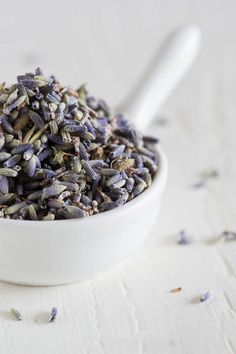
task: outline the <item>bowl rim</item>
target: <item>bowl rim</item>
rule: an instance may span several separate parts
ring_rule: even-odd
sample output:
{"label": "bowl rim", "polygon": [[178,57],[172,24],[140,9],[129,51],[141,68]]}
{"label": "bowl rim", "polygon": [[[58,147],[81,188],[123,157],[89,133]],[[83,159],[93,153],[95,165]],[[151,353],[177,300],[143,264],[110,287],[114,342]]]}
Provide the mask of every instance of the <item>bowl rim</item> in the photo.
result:
{"label": "bowl rim", "polygon": [[82,218],[67,219],[57,220],[49,221],[51,220],[19,220],[0,218],[0,223],[2,222],[15,225],[19,224],[24,225],[38,225],[36,226],[43,225],[52,225],[62,223],[67,223],[71,222],[76,223],[95,222],[100,219],[114,216],[117,214],[123,214],[132,209],[133,209],[149,197],[155,188],[155,196],[161,195],[165,187],[167,179],[168,169],[168,165],[166,156],[161,147],[159,143],[156,148],[157,153],[159,158],[159,166],[157,170],[156,174],[153,179],[151,186],[146,189],[139,195],[130,201],[125,204],[111,210],[106,211],[101,213]]}

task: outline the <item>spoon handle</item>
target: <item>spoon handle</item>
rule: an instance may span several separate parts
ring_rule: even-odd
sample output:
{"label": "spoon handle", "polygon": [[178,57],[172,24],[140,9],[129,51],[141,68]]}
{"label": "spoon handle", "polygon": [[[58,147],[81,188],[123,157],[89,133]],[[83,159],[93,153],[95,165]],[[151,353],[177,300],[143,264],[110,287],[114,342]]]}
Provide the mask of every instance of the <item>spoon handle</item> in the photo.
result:
{"label": "spoon handle", "polygon": [[148,70],[142,78],[136,88],[129,97],[126,104],[120,110],[126,114],[130,121],[132,121],[139,130],[144,130],[156,115],[161,106],[179,82],[190,67],[196,57],[199,50],[201,38],[200,31],[197,26],[189,26],[179,29],[171,34],[162,45]]}

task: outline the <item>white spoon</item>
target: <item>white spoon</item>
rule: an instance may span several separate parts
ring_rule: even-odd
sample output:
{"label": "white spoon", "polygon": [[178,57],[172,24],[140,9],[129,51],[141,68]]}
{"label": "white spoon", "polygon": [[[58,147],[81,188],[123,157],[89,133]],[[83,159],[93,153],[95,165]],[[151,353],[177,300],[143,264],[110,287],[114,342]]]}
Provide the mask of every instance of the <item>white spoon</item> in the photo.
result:
{"label": "white spoon", "polygon": [[119,111],[126,113],[127,117],[135,124],[136,128],[143,130],[148,126],[159,110],[162,105],[169,96],[190,67],[198,54],[201,40],[201,36],[199,28],[196,26],[189,26],[180,29],[174,32],[164,41],[152,63],[126,101],[119,109]]}

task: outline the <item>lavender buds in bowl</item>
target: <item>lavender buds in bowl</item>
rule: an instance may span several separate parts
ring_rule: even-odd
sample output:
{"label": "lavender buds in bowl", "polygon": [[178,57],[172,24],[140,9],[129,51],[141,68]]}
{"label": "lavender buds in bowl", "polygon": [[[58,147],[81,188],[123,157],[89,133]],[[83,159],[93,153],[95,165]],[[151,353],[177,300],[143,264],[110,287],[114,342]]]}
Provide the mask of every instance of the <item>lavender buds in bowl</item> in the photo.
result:
{"label": "lavender buds in bowl", "polygon": [[79,218],[96,214],[113,209],[128,202],[137,196],[150,186],[158,166],[158,158],[155,149],[157,139],[143,136],[132,127],[122,114],[112,116],[109,108],[105,102],[89,96],[83,85],[77,91],[61,85],[53,75],[47,77],[43,75],[41,69],[37,68],[34,73],[28,73],[17,77],[17,83],[9,87],[2,84],[0,88],[0,218],[27,220],[51,220]]}

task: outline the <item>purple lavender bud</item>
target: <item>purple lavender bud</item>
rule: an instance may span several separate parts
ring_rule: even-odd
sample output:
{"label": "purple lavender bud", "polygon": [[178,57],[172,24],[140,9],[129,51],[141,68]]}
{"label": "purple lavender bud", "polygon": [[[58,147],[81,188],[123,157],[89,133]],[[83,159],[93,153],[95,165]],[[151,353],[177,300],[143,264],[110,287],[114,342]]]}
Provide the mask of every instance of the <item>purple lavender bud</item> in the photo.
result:
{"label": "purple lavender bud", "polygon": [[79,207],[73,206],[66,206],[61,209],[58,210],[58,213],[64,217],[64,218],[69,219],[80,218],[85,216],[85,212],[81,209]]}
{"label": "purple lavender bud", "polygon": [[128,177],[127,173],[123,170],[120,172],[123,179],[127,180],[128,178]]}
{"label": "purple lavender bud", "polygon": [[48,137],[49,140],[56,144],[61,145],[65,145],[65,143],[62,138],[63,137],[57,136],[59,135],[49,134]]}
{"label": "purple lavender bud", "polygon": [[125,189],[124,192],[116,201],[116,202],[118,205],[122,205],[126,203],[128,199],[129,195],[129,194]]}
{"label": "purple lavender bud", "polygon": [[3,167],[7,167],[9,168],[17,164],[18,164],[21,159],[21,155],[15,155],[11,157],[6,161],[5,161],[3,165],[5,166]]}
{"label": "purple lavender bud", "polygon": [[94,180],[98,179],[99,175],[97,174],[86,160],[81,160],[81,163],[83,168],[88,176],[93,180]]}
{"label": "purple lavender bud", "polygon": [[99,183],[100,179],[101,178],[98,178],[92,181],[92,193],[94,194],[95,193]]}
{"label": "purple lavender bud", "polygon": [[28,162],[27,160],[27,165],[25,167],[25,171],[29,177],[33,177],[35,173],[36,165],[36,159],[34,154]]}
{"label": "purple lavender bud", "polygon": [[35,75],[36,75],[39,76],[37,75],[43,76],[43,72],[41,68],[39,67],[35,69]]}
{"label": "purple lavender bud", "polygon": [[5,194],[9,193],[9,185],[8,178],[5,176],[0,175],[0,193]]}
{"label": "purple lavender bud", "polygon": [[111,210],[117,207],[119,205],[115,202],[104,202],[99,205],[99,210],[100,212],[104,212],[110,210]]}
{"label": "purple lavender bud", "polygon": [[100,172],[100,174],[104,176],[108,176],[119,175],[119,171],[116,170],[111,168],[101,168],[99,172]]}
{"label": "purple lavender bud", "polygon": [[187,245],[191,243],[191,241],[189,237],[185,231],[186,230],[181,230],[178,235],[178,239],[177,241],[179,245]]}
{"label": "purple lavender bud", "polygon": [[152,159],[153,158],[155,157],[155,153],[144,147],[140,147],[142,146],[138,147],[138,149],[139,153],[144,155]]}
{"label": "purple lavender bud", "polygon": [[88,161],[91,167],[93,168],[97,168],[108,167],[108,164],[106,163],[102,160],[90,160]]}
{"label": "purple lavender bud", "polygon": [[5,215],[11,215],[18,212],[20,209],[26,206],[27,206],[26,202],[19,202],[21,203],[17,203],[9,207],[4,211]]}
{"label": "purple lavender bud", "polygon": [[123,179],[120,173],[115,175],[114,175],[109,178],[108,179],[106,183],[106,187],[107,185],[108,187],[118,182]]}
{"label": "purple lavender bud", "polygon": [[28,150],[23,153],[23,159],[28,161],[32,156],[34,153],[34,149],[32,148]]}
{"label": "purple lavender bud", "polygon": [[39,161],[43,161],[48,158],[52,156],[53,154],[53,150],[50,148],[43,150],[38,156]]}
{"label": "purple lavender bud", "polygon": [[86,132],[86,127],[83,125],[68,125],[64,127],[64,131],[68,132],[69,133],[73,133]]}
{"label": "purple lavender bud", "polygon": [[209,299],[211,295],[210,292],[207,292],[201,296],[200,301],[200,302],[204,302],[208,300]]}
{"label": "purple lavender bud", "polygon": [[110,110],[107,104],[104,100],[100,99],[98,102],[98,108],[102,110],[107,116],[110,114]]}
{"label": "purple lavender bud", "polygon": [[0,123],[4,130],[10,134],[14,133],[14,129],[10,123],[8,117],[5,115],[4,115],[0,117]]}
{"label": "purple lavender bud", "polygon": [[149,169],[147,167],[144,167],[136,169],[135,173],[136,171],[136,175],[137,174],[141,175],[143,178],[144,174],[145,174],[149,173]]}
{"label": "purple lavender bud", "polygon": [[201,188],[205,186],[205,182],[203,181],[199,181],[195,183],[192,185],[193,190],[194,189],[198,189]]}
{"label": "purple lavender bud", "polygon": [[141,156],[136,153],[132,153],[131,156],[133,159],[134,157],[135,163],[136,168],[142,168],[143,166],[143,161],[141,157]]}
{"label": "purple lavender bud", "polygon": [[6,152],[0,152],[0,162],[1,162],[5,161],[11,157],[11,154]]}
{"label": "purple lavender bud", "polygon": [[126,182],[125,187],[128,193],[131,193],[133,189],[135,181],[134,180],[131,176]]}
{"label": "purple lavender bud", "polygon": [[91,97],[87,97],[86,100],[87,105],[93,109],[93,110],[97,110],[98,106],[98,102],[97,101],[94,97],[90,96]]}
{"label": "purple lavender bud", "polygon": [[135,181],[135,185],[133,191],[133,195],[136,196],[143,192],[143,191],[147,186],[146,182],[141,178],[134,174],[133,177]]}
{"label": "purple lavender bud", "polygon": [[38,87],[39,83],[38,81],[28,76],[24,75],[21,75],[17,76],[17,78],[18,82],[22,84],[25,87],[31,90],[36,89]]}
{"label": "purple lavender bud", "polygon": [[32,201],[35,200],[40,199],[42,197],[43,191],[39,190],[40,191],[36,191],[28,195],[27,199]]}
{"label": "purple lavender bud", "polygon": [[75,203],[79,203],[81,198],[81,196],[82,194],[78,192],[76,192],[75,194],[74,192],[73,199],[74,204]]}
{"label": "purple lavender bud", "polygon": [[38,129],[39,129],[43,128],[45,124],[44,121],[39,114],[31,110],[30,109],[29,114],[30,118]]}
{"label": "purple lavender bud", "polygon": [[119,145],[110,152],[110,158],[113,159],[119,156],[123,156],[122,155],[125,149],[125,145]]}
{"label": "purple lavender bud", "polygon": [[36,164],[36,168],[41,169],[42,165],[41,167],[41,163],[39,159],[38,160],[38,156],[34,155],[33,154]]}
{"label": "purple lavender bud", "polygon": [[63,200],[55,199],[49,199],[47,203],[47,204],[50,208],[54,208],[59,209],[64,207],[65,205],[64,201]]}
{"label": "purple lavender bud", "polygon": [[46,101],[44,100],[42,100],[40,104],[44,121],[49,122],[51,117],[50,110],[48,105]]}
{"label": "purple lavender bud", "polygon": [[79,150],[81,159],[86,160],[86,162],[89,158],[89,156],[84,145],[82,144],[84,143],[79,143]]}
{"label": "purple lavender bud", "polygon": [[140,146],[140,145],[142,142],[142,138],[141,134],[136,131],[133,129],[131,129],[130,132],[130,136],[131,140],[134,144],[136,146]]}
{"label": "purple lavender bud", "polygon": [[154,144],[158,143],[159,139],[154,137],[147,136],[143,136],[143,141],[146,143]]}
{"label": "purple lavender bud", "polygon": [[224,231],[223,231],[220,236],[224,238],[224,241],[229,242],[227,241],[232,241],[236,240],[236,232],[230,231],[226,231],[228,230]]}
{"label": "purple lavender bud", "polygon": [[122,179],[112,185],[114,188],[119,188],[123,187],[126,183],[126,180],[122,178]]}
{"label": "purple lavender bud", "polygon": [[81,198],[81,202],[86,206],[87,206],[91,204],[91,201],[86,195],[82,194],[80,200]]}
{"label": "purple lavender bud", "polygon": [[43,169],[43,174],[44,178],[49,179],[55,176],[56,175],[55,172],[49,169]]}
{"label": "purple lavender bud", "polygon": [[49,187],[43,189],[42,200],[48,199],[48,198],[60,195],[67,187],[60,184],[56,184]]}
{"label": "purple lavender bud", "polygon": [[4,204],[12,201],[15,199],[15,194],[13,193],[7,193],[3,195],[0,195],[0,204]]}
{"label": "purple lavender bud", "polygon": [[57,308],[55,307],[53,307],[51,311],[49,319],[49,323],[55,322],[58,312]]}
{"label": "purple lavender bud", "polygon": [[85,124],[86,127],[88,132],[89,132],[94,135],[96,135],[95,130],[93,124],[93,122],[89,120],[87,120]]}
{"label": "purple lavender bud", "polygon": [[62,181],[64,182],[60,182],[61,185],[66,186],[68,191],[77,192],[79,191],[79,185],[76,183],[66,182]]}
{"label": "purple lavender bud", "polygon": [[5,143],[5,137],[1,131],[0,133],[0,151],[1,151]]}
{"label": "purple lavender bud", "polygon": [[31,149],[32,148],[32,144],[28,143],[24,144],[20,144],[13,148],[11,151],[12,154],[20,154],[25,152]]}

